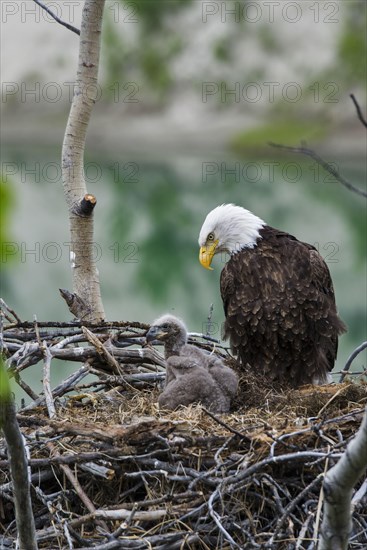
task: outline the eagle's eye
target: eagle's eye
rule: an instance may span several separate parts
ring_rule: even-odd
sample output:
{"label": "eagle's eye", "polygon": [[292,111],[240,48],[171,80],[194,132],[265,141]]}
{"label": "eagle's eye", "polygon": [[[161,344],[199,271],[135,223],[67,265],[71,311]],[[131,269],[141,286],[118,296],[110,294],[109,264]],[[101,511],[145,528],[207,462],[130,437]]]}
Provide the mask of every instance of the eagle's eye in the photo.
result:
{"label": "eagle's eye", "polygon": [[211,242],[214,241],[214,233],[212,232],[208,234],[207,241]]}
{"label": "eagle's eye", "polygon": [[165,323],[161,325],[161,329],[166,330],[170,329],[169,328],[169,325],[166,323]]}

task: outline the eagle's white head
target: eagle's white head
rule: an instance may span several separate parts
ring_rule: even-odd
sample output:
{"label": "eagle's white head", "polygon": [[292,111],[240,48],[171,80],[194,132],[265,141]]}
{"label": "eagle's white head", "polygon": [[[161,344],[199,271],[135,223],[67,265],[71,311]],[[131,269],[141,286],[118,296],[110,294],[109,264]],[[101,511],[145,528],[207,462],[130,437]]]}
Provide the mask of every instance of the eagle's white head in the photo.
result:
{"label": "eagle's white head", "polygon": [[249,211],[233,204],[223,204],[212,210],[207,216],[202,226],[199,237],[200,254],[199,256],[200,262],[206,269],[212,269],[210,265],[214,255],[225,251],[231,255],[245,248],[253,248],[260,236],[259,230],[266,225],[264,221]]}

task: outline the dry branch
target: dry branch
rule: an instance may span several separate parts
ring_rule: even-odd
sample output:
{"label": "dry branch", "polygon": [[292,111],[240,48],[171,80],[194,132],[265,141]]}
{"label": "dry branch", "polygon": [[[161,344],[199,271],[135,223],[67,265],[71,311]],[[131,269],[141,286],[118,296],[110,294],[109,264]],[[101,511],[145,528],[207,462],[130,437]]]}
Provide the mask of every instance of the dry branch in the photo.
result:
{"label": "dry branch", "polygon": [[297,147],[284,145],[279,143],[269,142],[269,145],[273,147],[294,153],[308,156],[317,162],[324,170],[330,174],[340,183],[349,190],[363,197],[367,198],[367,193],[363,190],[356,187],[340,174],[333,164],[327,162],[314,151],[304,146]]}
{"label": "dry branch", "polygon": [[357,113],[357,115],[362,124],[367,128],[367,121],[365,117],[363,116],[362,111],[359,104],[354,95],[355,94],[350,94],[350,96],[355,106]]}
{"label": "dry branch", "polygon": [[57,22],[61,25],[75,33],[75,34],[80,35],[80,30],[75,27],[69,23],[66,22],[61,19],[40,0],[32,0],[38,5],[45,11]]}
{"label": "dry branch", "polygon": [[[272,142],[268,144],[273,147],[294,153],[308,156],[317,162],[323,169],[334,177],[338,182],[351,191],[363,197],[367,197],[367,192],[355,186],[343,177],[333,164],[329,163],[322,158],[314,151],[305,146],[297,147],[289,146]],[[358,117],[362,124],[367,128],[367,122],[363,115],[360,107],[353,93],[350,96],[356,108]]]}
{"label": "dry branch", "polygon": [[343,381],[351,366],[354,360],[363,350],[367,348],[367,341],[365,342],[364,342],[354,350],[347,360],[347,361],[342,371],[341,370],[341,375],[339,379],[339,383]]}

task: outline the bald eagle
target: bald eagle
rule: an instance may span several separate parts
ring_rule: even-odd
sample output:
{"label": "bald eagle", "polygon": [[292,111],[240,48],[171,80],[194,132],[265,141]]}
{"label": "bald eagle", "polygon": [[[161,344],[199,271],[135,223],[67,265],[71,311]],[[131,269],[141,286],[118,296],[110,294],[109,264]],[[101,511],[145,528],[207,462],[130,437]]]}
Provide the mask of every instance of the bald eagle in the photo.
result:
{"label": "bald eagle", "polygon": [[224,365],[221,359],[214,355],[209,354],[195,346],[187,344],[188,334],[184,322],[172,315],[165,314],[153,322],[146,335],[147,343],[158,339],[164,343],[165,356],[167,363],[165,389],[159,397],[159,405],[165,408],[173,409],[180,405],[187,405],[191,403],[200,402],[205,406],[216,412],[229,412],[231,401],[237,392],[238,382],[237,375],[229,368]]}
{"label": "bald eagle", "polygon": [[262,372],[272,380],[278,380],[296,387],[303,384],[328,382],[336,358],[339,335],[347,330],[337,313],[333,287],[328,267],[314,246],[297,240],[294,236],[269,226],[263,220],[244,208],[230,204],[224,204],[209,212],[202,226],[199,237],[200,263],[209,270],[214,255],[221,254],[227,260],[221,273],[220,286],[225,316],[223,336],[229,339],[232,351],[242,365],[249,365],[251,369]]}

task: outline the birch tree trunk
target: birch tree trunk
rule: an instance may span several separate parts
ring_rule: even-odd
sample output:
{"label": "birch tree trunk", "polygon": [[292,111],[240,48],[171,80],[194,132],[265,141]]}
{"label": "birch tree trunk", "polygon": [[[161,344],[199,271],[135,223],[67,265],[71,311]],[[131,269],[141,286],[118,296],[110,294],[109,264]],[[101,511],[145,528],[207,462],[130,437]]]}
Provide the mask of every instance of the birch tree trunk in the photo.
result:
{"label": "birch tree trunk", "polygon": [[327,473],[323,482],[324,498],[324,514],[321,529],[318,550],[347,550],[352,529],[351,510],[351,503],[353,488],[367,467],[367,407],[359,430],[347,447],[345,452],[336,465],[331,468]]}
{"label": "birch tree trunk", "polygon": [[84,171],[84,153],[87,130],[92,110],[98,91],[98,72],[103,11],[105,0],[85,0],[82,16],[78,67],[73,99],[65,133],[62,151],[62,170],[64,191],[69,210],[70,236],[70,261],[72,269],[74,294],[61,291],[69,306],[70,311],[78,318],[91,322],[97,322],[104,319],[105,315],[100,292],[99,274],[94,260],[93,211],[96,201],[95,197],[87,193]]}

